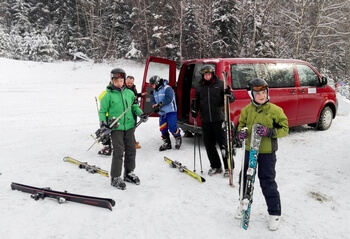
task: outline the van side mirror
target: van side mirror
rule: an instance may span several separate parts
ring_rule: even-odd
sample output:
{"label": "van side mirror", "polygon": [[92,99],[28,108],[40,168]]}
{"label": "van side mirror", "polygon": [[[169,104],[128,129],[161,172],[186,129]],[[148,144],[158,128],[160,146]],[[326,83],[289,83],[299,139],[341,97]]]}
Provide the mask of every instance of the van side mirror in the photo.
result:
{"label": "van side mirror", "polygon": [[323,76],[321,78],[321,83],[320,81],[321,85],[321,86],[326,85],[327,85],[328,82],[327,77]]}

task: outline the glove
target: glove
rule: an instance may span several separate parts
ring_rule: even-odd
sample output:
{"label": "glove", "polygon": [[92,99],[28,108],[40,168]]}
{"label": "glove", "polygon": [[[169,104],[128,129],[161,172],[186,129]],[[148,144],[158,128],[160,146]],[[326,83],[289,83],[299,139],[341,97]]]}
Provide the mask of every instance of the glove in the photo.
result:
{"label": "glove", "polygon": [[163,102],[159,102],[159,103],[153,106],[155,114],[156,113],[158,113],[160,109],[163,104]]}
{"label": "glove", "polygon": [[192,117],[195,118],[197,117],[198,113],[198,112],[192,109],[191,112]]}
{"label": "glove", "polygon": [[154,108],[156,108],[160,109],[162,107],[163,103],[164,102],[160,102],[157,104],[156,105]]}
{"label": "glove", "polygon": [[239,131],[238,134],[238,138],[240,142],[243,142],[247,137],[247,130],[245,129],[243,129]]}
{"label": "glove", "polygon": [[103,137],[103,136],[110,135],[110,134],[112,130],[113,129],[109,129],[111,128],[103,122],[101,122],[100,127],[100,136]]}
{"label": "glove", "polygon": [[271,137],[275,135],[275,130],[267,127],[265,126],[259,126],[258,128],[257,126],[256,133],[260,136],[264,136]]}
{"label": "glove", "polygon": [[140,116],[140,121],[143,122],[147,122],[148,119],[148,115],[144,113],[143,112]]}
{"label": "glove", "polygon": [[110,138],[111,131],[112,131],[109,127],[105,122],[101,122],[100,125],[100,129],[98,129],[95,133],[97,138],[99,138],[99,141],[103,143],[103,144],[107,142]]}
{"label": "glove", "polygon": [[224,94],[227,95],[231,95],[232,94],[231,90],[229,86],[226,86],[228,87],[224,90]]}

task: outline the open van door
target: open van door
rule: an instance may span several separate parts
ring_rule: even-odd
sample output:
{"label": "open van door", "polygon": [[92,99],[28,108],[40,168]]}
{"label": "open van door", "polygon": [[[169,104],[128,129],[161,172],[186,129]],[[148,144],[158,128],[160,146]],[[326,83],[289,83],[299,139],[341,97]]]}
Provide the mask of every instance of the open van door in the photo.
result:
{"label": "open van door", "polygon": [[[143,111],[147,113],[152,111],[152,102],[153,88],[149,85],[149,80],[152,76],[157,75],[161,78],[168,80],[168,85],[171,86],[176,93],[176,62],[168,59],[151,56],[149,56],[146,61],[143,78],[142,88],[142,92],[147,92],[146,96],[141,98],[140,106]],[[157,112],[150,115],[151,116],[158,116]]]}

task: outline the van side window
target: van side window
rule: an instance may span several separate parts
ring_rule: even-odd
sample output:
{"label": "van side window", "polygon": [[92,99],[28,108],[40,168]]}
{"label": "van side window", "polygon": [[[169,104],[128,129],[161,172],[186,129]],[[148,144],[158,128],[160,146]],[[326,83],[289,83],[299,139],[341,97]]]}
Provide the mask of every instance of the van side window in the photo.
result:
{"label": "van side window", "polygon": [[299,76],[300,86],[318,86],[319,84],[319,78],[318,76],[309,66],[305,65],[297,65],[298,74]]}
{"label": "van side window", "polygon": [[269,85],[269,87],[273,88],[276,87],[294,87],[295,85],[293,69],[293,65],[291,64],[286,64],[278,63],[276,64],[266,64],[269,74],[268,78],[266,80]]}
{"label": "van side window", "polygon": [[231,67],[232,85],[233,89],[246,89],[248,85],[248,84],[252,79],[257,78],[257,74],[256,73],[253,65],[251,64],[234,64],[236,65],[231,65]]}
{"label": "van side window", "polygon": [[260,78],[266,80],[270,87],[291,87],[295,86],[293,70],[293,64],[282,64],[276,63],[278,64],[236,64],[231,66],[232,85],[234,89],[245,89],[250,81],[255,78]]}

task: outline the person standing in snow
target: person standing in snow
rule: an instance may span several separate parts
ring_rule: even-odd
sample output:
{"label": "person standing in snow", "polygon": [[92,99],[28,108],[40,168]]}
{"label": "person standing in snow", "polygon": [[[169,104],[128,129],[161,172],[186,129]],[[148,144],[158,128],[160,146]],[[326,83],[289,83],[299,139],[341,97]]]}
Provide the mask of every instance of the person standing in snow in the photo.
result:
{"label": "person standing in snow", "polygon": [[[134,170],[136,166],[135,160],[136,156],[135,141],[134,130],[135,132],[135,121],[134,114],[140,117],[142,122],[147,122],[148,116],[142,111],[137,103],[135,103],[135,94],[124,86],[125,77],[118,74],[119,73],[114,74],[112,69],[111,78],[111,84],[107,86],[106,93],[102,98],[99,112],[100,128],[102,133],[105,132],[110,133],[113,147],[113,153],[110,173],[111,175],[111,185],[122,190],[126,189],[126,185],[124,181],[129,182],[139,185],[140,181],[139,177],[135,175]],[[121,116],[120,120],[111,129],[109,126],[113,120],[119,117]],[[123,156],[124,158],[124,180],[121,177],[123,162]],[[108,115],[108,120],[106,116],[106,115]]]}
{"label": "person standing in snow", "polygon": [[196,89],[195,97],[192,106],[191,116],[195,119],[200,111],[200,117],[202,124],[202,128],[203,140],[210,163],[210,168],[208,172],[209,176],[222,173],[223,171],[220,157],[216,148],[217,143],[219,145],[221,152],[225,170],[224,177],[229,177],[227,157],[227,142],[225,132],[222,126],[225,118],[224,113],[224,94],[230,95],[230,104],[235,100],[235,98],[231,91],[230,87],[224,89],[224,82],[219,79],[215,74],[214,68],[210,65],[204,65],[200,71],[202,77]]}
{"label": "person standing in snow", "polygon": [[172,88],[168,85],[166,80],[163,79],[156,75],[154,75],[149,79],[149,83],[154,90],[152,99],[153,103],[152,107],[155,108],[159,115],[159,125],[163,141],[163,144],[160,146],[159,151],[163,151],[172,148],[171,143],[169,132],[172,134],[175,139],[175,148],[180,149],[182,142],[181,130],[177,127],[177,107],[175,99],[175,94]]}
{"label": "person standing in snow", "polygon": [[[104,139],[106,140],[102,142],[102,146],[103,145],[105,146],[100,150],[98,152],[99,155],[111,156],[113,150],[111,141],[110,137],[109,137]],[[123,77],[125,79],[126,74],[124,70],[120,68],[115,68],[111,70],[111,77]],[[99,96],[98,98],[100,102],[107,92],[106,88]],[[96,137],[100,136],[98,135],[100,132],[100,130],[99,129],[96,133]],[[111,79],[108,84],[109,85],[113,84],[112,83],[112,79],[114,78],[111,78]],[[106,121],[108,121],[108,112],[106,115]]]}
{"label": "person standing in snow", "polygon": [[[129,75],[129,76],[126,77],[125,83],[126,87],[134,92],[135,96],[135,103],[138,103],[138,98],[139,98],[147,94],[146,92],[138,93],[136,87],[136,85],[134,83],[134,77]],[[138,141],[136,141],[135,148],[138,149],[142,147],[140,146]],[[135,121],[136,123],[136,119],[135,118]],[[134,117],[136,118],[136,116]]]}
{"label": "person standing in snow", "polygon": [[[267,210],[269,214],[269,229],[273,231],[278,229],[281,217],[281,207],[280,196],[275,179],[276,175],[276,152],[278,148],[277,139],[285,136],[289,133],[288,120],[281,107],[269,102],[268,89],[268,85],[266,81],[258,78],[250,81],[248,93],[252,100],[249,104],[242,109],[239,120],[238,131],[238,138],[241,142],[245,139],[245,150],[244,171],[243,185],[240,181],[240,187],[243,187],[243,196],[246,185],[246,172],[248,167],[251,137],[253,125],[259,123],[262,125],[255,132],[262,137],[257,162],[257,175],[259,179],[261,188],[267,205]],[[237,210],[236,216],[237,220],[242,218],[242,210],[241,205]],[[241,178],[242,170],[240,173],[240,180]]]}

